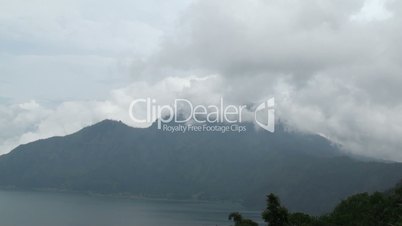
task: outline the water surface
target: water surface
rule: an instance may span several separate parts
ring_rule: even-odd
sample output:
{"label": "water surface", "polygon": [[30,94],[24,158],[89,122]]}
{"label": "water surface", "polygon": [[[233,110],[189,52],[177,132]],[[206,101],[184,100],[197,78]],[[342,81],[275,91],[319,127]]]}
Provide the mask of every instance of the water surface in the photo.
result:
{"label": "water surface", "polygon": [[213,226],[217,225],[222,226],[233,225],[226,219],[229,213],[235,211],[243,212],[247,216],[256,219],[260,216],[259,212],[247,211],[238,204],[227,202],[209,202],[152,200],[94,196],[78,194],[59,193],[8,191],[0,190],[0,225],[15,226],[162,226]]}

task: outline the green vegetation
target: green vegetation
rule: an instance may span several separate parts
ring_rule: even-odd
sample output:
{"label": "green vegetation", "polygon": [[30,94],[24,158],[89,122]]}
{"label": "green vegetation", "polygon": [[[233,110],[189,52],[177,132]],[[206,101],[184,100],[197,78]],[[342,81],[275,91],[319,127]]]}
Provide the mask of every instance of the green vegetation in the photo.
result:
{"label": "green vegetation", "polygon": [[233,220],[235,224],[235,226],[258,226],[258,223],[255,222],[249,219],[243,219],[243,218],[240,213],[236,212],[234,212],[229,215],[229,220]]}
{"label": "green vegetation", "polygon": [[[267,196],[267,206],[262,215],[262,217],[268,226],[402,226],[402,186],[400,186],[390,192],[386,193],[382,193],[376,192],[372,194],[362,193],[351,196],[339,203],[331,213],[317,217],[302,213],[289,213],[287,209],[281,205],[278,197],[271,193],[271,194]],[[243,219],[239,213],[233,213],[228,217],[235,220],[235,226],[252,226],[258,224],[245,224],[241,222],[251,221],[252,220]]]}
{"label": "green vegetation", "polygon": [[271,194],[267,196],[267,206],[266,210],[262,213],[262,217],[266,223],[268,221],[270,226],[279,226],[286,225],[288,222],[288,215],[289,215],[288,211],[284,206],[283,208],[280,204],[279,198],[277,197],[272,193]]}

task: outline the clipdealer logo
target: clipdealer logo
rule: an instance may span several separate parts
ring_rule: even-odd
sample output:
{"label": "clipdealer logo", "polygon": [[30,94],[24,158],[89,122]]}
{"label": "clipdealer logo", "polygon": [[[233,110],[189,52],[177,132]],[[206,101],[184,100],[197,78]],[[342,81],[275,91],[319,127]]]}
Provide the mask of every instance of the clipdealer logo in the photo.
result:
{"label": "clipdealer logo", "polygon": [[[218,105],[194,105],[189,99],[175,99],[172,105],[159,105],[156,99],[147,97],[136,99],[132,101],[129,107],[129,116],[134,123],[152,123],[157,120],[158,129],[170,132],[185,132],[189,131],[196,132],[219,132],[223,133],[228,132],[242,132],[246,131],[245,126],[241,124],[243,121],[243,115],[248,106],[244,105],[226,105],[222,97]],[[273,97],[258,105],[255,109],[254,114],[255,123],[261,128],[270,132],[274,132],[275,128],[275,99]]]}
{"label": "clipdealer logo", "polygon": [[[256,123],[262,128],[268,131],[273,132],[274,132],[275,128],[275,108],[274,110],[275,103],[275,99],[273,98],[271,98],[266,101],[260,104],[256,109],[254,113],[254,118]],[[263,115],[266,116],[266,123],[260,121],[257,117],[258,113],[260,113],[261,111]],[[262,111],[267,111],[265,112]]]}

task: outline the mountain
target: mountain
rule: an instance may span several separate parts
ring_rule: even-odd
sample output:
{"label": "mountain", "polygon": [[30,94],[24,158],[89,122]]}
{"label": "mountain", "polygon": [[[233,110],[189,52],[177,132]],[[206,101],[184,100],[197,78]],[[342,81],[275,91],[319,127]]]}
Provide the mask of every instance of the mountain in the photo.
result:
{"label": "mountain", "polygon": [[360,192],[382,191],[391,187],[402,178],[402,164],[359,160],[354,158],[342,155],[338,148],[321,136],[289,132],[280,126],[274,133],[256,130],[251,124],[247,124],[247,132],[243,133],[196,132],[174,133],[158,130],[155,124],[148,128],[132,128],[118,121],[105,120],[70,135],[62,137],[54,137],[19,146],[7,154],[0,156],[0,186],[21,189],[54,189],[112,194],[126,194],[162,198],[172,198],[240,201],[250,207],[261,209],[265,195],[271,192],[278,194],[284,203],[291,210],[317,214],[329,211],[344,197]]}

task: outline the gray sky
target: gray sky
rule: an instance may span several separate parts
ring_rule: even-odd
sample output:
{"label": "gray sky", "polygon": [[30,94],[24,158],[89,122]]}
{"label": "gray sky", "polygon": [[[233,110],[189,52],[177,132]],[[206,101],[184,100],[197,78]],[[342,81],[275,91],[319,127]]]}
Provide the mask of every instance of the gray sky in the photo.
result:
{"label": "gray sky", "polygon": [[292,129],[304,132],[322,134],[351,153],[391,160],[402,161],[402,67],[402,4],[395,0],[309,0],[297,1],[289,0],[273,1],[253,0],[151,1],[6,1],[0,1],[0,153],[4,153],[19,144],[55,135],[64,135],[105,118],[120,119],[129,124],[127,109],[130,101],[136,97],[153,96],[166,103],[176,97],[187,98],[200,103],[218,102],[220,95],[232,103],[249,103],[275,96],[277,105],[277,116]]}

